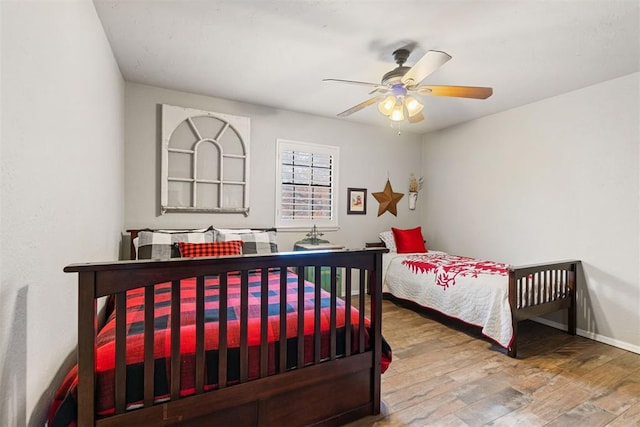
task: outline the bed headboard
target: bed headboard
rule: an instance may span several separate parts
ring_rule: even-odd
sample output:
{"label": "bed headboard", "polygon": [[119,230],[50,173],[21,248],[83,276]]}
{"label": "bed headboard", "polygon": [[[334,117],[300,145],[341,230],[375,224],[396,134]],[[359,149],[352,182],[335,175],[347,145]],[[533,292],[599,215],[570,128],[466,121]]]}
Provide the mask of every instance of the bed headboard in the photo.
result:
{"label": "bed headboard", "polygon": [[127,229],[129,230],[125,230],[129,233],[130,241],[130,254],[129,258],[132,260],[136,260],[136,251],[134,243],[134,239],[138,237],[139,232],[143,230],[141,229]]}

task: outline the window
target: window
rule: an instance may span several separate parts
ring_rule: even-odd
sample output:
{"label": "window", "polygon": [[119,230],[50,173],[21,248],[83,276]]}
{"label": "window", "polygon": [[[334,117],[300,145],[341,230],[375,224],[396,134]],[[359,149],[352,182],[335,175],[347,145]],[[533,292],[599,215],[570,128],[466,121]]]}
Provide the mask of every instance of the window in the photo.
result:
{"label": "window", "polygon": [[249,118],[167,105],[162,105],[162,156],[161,179],[161,213],[170,212],[205,212],[242,213],[248,216],[249,126]]}
{"label": "window", "polygon": [[326,228],[333,228],[338,226],[337,213],[337,199],[336,194],[339,147],[328,146],[278,139],[277,144],[277,160],[276,227],[293,227],[308,228],[314,225]]}

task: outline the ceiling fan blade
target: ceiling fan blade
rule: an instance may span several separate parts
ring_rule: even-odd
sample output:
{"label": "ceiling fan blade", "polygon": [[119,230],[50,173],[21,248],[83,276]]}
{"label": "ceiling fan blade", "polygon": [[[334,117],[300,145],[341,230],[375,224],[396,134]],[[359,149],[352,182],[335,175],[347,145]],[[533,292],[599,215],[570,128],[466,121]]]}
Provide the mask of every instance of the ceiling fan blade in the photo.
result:
{"label": "ceiling fan blade", "polygon": [[423,80],[452,58],[451,56],[444,52],[438,51],[430,50],[402,77],[401,81],[406,85],[417,85]]}
{"label": "ceiling fan blade", "polygon": [[391,92],[391,89],[385,86],[380,86],[374,89],[369,92],[369,95],[378,94],[386,95],[387,94]]}
{"label": "ceiling fan blade", "polygon": [[340,113],[336,115],[340,117],[345,117],[350,115],[356,112],[361,110],[366,107],[371,105],[378,101],[381,97],[376,96],[365,101]]}
{"label": "ceiling fan blade", "polygon": [[332,83],[336,82],[339,83],[343,83],[359,85],[368,86],[378,88],[386,88],[386,86],[381,85],[377,83],[373,83],[357,81],[348,80],[336,79],[325,79],[321,80],[324,82],[328,82]]}
{"label": "ceiling fan blade", "polygon": [[423,85],[425,86],[420,86],[414,89],[417,93],[421,95],[438,96],[457,97],[481,99],[485,99],[491,96],[493,92],[493,88],[487,87],[452,86],[443,86]]}

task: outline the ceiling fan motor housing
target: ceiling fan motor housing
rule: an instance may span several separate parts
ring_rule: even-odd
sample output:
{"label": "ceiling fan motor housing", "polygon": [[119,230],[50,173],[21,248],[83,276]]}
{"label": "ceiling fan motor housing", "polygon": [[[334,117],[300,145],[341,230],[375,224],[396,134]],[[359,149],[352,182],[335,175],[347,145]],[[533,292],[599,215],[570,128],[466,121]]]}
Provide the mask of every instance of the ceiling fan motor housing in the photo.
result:
{"label": "ceiling fan motor housing", "polygon": [[402,66],[407,60],[411,52],[407,49],[405,49],[401,48],[394,51],[393,54],[395,62],[400,66]]}
{"label": "ceiling fan motor housing", "polygon": [[398,66],[394,69],[384,74],[381,81],[383,85],[399,83],[401,78],[412,68],[403,65],[407,60],[411,52],[406,49],[398,49],[393,52],[394,59]]}
{"label": "ceiling fan motor housing", "polygon": [[384,74],[381,81],[382,85],[391,85],[395,83],[400,83],[400,79],[411,69],[411,67],[405,66],[398,66],[398,67]]}

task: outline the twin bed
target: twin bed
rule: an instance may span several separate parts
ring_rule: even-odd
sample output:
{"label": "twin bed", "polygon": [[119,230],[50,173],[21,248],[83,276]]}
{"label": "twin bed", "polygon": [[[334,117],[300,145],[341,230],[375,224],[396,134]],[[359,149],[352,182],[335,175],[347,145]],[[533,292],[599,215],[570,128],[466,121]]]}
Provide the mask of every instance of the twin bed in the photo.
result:
{"label": "twin bed", "polygon": [[[172,425],[339,425],[380,411],[381,374],[391,361],[391,351],[381,334],[381,303],[383,292],[447,314],[483,328],[483,332],[508,350],[509,356],[516,357],[518,321],[562,309],[569,310],[569,332],[575,334],[575,289],[578,260],[518,267],[451,256],[440,252],[404,253],[370,244],[368,249],[358,250],[270,253],[275,245],[268,236],[249,233],[211,237],[208,230],[200,230],[193,247],[213,247],[221,239],[224,249],[213,257],[139,260],[69,265],[64,271],[78,274],[78,363],[61,385],[50,411],[50,426],[65,426],[77,422],[78,426]],[[171,237],[152,233],[151,248],[132,244],[132,253],[141,252],[172,254],[176,247]],[[106,324],[98,327],[98,299],[108,296]],[[330,289],[321,289],[321,270],[330,269]],[[240,241],[246,252],[242,255],[227,255],[227,249]],[[304,268],[314,266],[315,280],[305,282]],[[357,295],[343,299],[338,296],[338,280],[343,280],[345,295]],[[131,230],[132,243],[140,231]]]}
{"label": "twin bed", "polygon": [[[447,316],[481,328],[483,334],[505,348],[509,356],[517,357],[518,322],[564,309],[568,312],[568,333],[576,335],[576,275],[579,261],[571,260],[520,266],[512,266],[507,264],[448,254],[440,251],[427,250],[422,239],[421,228],[409,230],[393,230],[393,235],[383,231],[380,236],[383,243],[370,243],[368,247],[387,247],[390,252],[383,254],[383,295],[412,303],[420,307],[437,311]],[[397,238],[410,242],[402,248],[396,248]]]}

